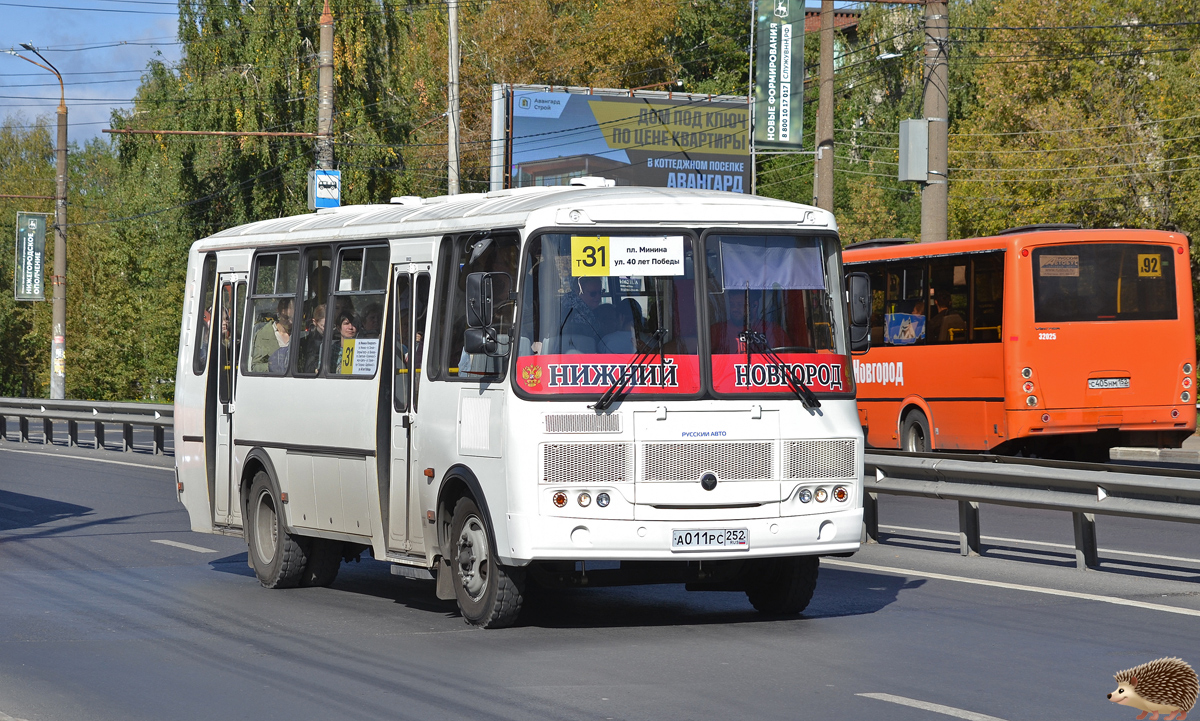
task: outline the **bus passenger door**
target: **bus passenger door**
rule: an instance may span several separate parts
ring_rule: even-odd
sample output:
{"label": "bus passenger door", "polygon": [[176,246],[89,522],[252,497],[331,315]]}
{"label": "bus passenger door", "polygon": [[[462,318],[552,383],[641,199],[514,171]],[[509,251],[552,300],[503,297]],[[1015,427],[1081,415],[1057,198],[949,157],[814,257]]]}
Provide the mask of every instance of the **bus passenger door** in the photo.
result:
{"label": "bus passenger door", "polygon": [[403,554],[424,556],[424,526],[420,517],[418,480],[424,477],[414,471],[413,426],[417,424],[418,390],[424,347],[430,279],[429,264],[411,263],[397,269],[394,281],[393,372],[390,457],[390,482],[388,504],[388,548]]}
{"label": "bus passenger door", "polygon": [[216,450],[214,496],[214,523],[224,525],[232,521],[231,499],[237,495],[230,492],[235,480],[232,473],[233,453],[231,428],[235,406],[237,371],[242,321],[244,313],[247,284],[245,274],[222,274],[220,278],[218,307],[217,354],[215,369],[218,375],[217,383],[216,426]]}

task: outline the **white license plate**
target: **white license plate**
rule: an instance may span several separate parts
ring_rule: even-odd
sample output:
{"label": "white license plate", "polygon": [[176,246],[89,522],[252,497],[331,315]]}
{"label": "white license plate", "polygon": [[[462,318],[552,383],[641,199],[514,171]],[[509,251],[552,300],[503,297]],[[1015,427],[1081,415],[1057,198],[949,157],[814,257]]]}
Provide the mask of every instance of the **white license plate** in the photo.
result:
{"label": "white license plate", "polygon": [[1088,389],[1130,388],[1130,378],[1124,377],[1122,378],[1094,378],[1088,380]]}
{"label": "white license plate", "polygon": [[710,550],[714,549],[735,550],[748,550],[748,534],[747,529],[693,529],[681,530],[675,529],[672,534],[671,551]]}

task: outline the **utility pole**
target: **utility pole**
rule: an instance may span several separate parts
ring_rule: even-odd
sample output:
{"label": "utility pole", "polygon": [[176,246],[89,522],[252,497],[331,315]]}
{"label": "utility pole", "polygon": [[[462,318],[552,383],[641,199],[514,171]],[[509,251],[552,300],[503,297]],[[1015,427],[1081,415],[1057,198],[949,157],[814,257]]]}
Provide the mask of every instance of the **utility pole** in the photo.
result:
{"label": "utility pole", "polygon": [[948,16],[946,0],[928,0],[925,4],[925,55],[924,112],[928,127],[928,175],[922,191],[921,234],[922,243],[947,240],[948,212]]}
{"label": "utility pole", "polygon": [[329,0],[325,0],[323,11],[319,21],[319,35],[318,120],[316,148],[317,152],[316,164],[319,169],[332,170],[334,161],[332,135],[332,127],[334,100],[334,24],[329,5]]}
{"label": "utility pole", "polygon": [[833,212],[834,173],[834,101],[833,97],[834,75],[834,0],[822,0],[821,7],[820,47],[819,52],[819,94],[816,132],[815,189],[815,206]]}
{"label": "utility pole", "polygon": [[448,54],[448,177],[448,195],[455,195],[459,193],[460,177],[459,150],[459,54],[458,31],[458,7],[457,0],[448,0],[449,23]]}
{"label": "utility pole", "polygon": [[67,209],[67,130],[68,112],[65,103],[65,88],[60,72],[29,43],[21,43],[22,48],[37,55],[46,65],[39,63],[10,50],[10,53],[55,74],[60,84],[60,103],[56,111],[57,118],[56,174],[55,217],[55,238],[53,272],[51,277],[52,293],[52,331],[50,397],[53,401],[65,399],[65,334],[67,257],[66,253]]}

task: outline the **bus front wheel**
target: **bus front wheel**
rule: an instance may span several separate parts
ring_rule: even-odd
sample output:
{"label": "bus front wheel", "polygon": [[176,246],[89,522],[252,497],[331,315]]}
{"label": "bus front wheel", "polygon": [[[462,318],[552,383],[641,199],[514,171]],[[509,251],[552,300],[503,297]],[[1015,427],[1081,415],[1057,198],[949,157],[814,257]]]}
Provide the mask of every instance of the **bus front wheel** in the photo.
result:
{"label": "bus front wheel", "polygon": [[901,450],[912,453],[928,453],[931,449],[931,439],[928,420],[923,412],[919,410],[914,410],[906,415],[901,427]]}
{"label": "bus front wheel", "polygon": [[797,615],[806,608],[814,594],[819,568],[819,558],[815,555],[794,557],[755,559],[750,561],[746,589],[747,598],[757,611],[770,615]]}
{"label": "bus front wheel", "polygon": [[245,518],[248,525],[248,551],[251,564],[260,583],[267,588],[290,588],[299,585],[308,559],[304,548],[298,540],[287,532],[279,503],[269,477],[265,471],[259,471],[252,479]]}
{"label": "bus front wheel", "polygon": [[502,628],[514,624],[520,611],[524,593],[524,569],[505,567],[500,564],[491,545],[487,522],[472,498],[464,497],[457,502],[454,509],[448,553],[454,588],[458,605],[463,617],[469,624],[489,628]]}

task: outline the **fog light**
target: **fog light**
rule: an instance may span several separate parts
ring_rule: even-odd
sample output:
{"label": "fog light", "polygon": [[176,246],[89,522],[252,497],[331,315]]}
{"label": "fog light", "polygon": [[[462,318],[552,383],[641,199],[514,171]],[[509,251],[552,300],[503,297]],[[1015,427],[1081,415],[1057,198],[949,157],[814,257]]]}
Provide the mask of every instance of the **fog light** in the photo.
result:
{"label": "fog light", "polygon": [[803,503],[807,503],[811,502],[812,498],[812,493],[809,489],[805,488],[800,490],[797,497]]}
{"label": "fog light", "polygon": [[1026,381],[1023,385],[1023,391],[1028,394],[1033,392],[1034,388],[1034,384],[1030,381]]}
{"label": "fog light", "polygon": [[848,493],[847,489],[843,486],[836,486],[833,491],[833,496],[834,500],[838,502],[842,502],[846,501],[848,497]]}
{"label": "fog light", "polygon": [[822,503],[826,501],[828,497],[828,492],[823,488],[816,489],[815,496],[817,503]]}
{"label": "fog light", "polygon": [[609,494],[605,493],[599,493],[596,498],[596,502],[599,507],[603,508],[608,506],[610,502],[610,498]]}
{"label": "fog light", "polygon": [[1189,392],[1188,391],[1184,391],[1181,395],[1181,401],[1186,402],[1190,401],[1191,396]]}
{"label": "fog light", "polygon": [[1191,376],[1185,376],[1182,382],[1183,388],[1187,389],[1191,387],[1193,382]]}
{"label": "fog light", "polygon": [[1027,379],[1031,378],[1032,374],[1032,369],[1028,367],[1022,369],[1021,374],[1023,378]]}
{"label": "fog light", "polygon": [[1186,363],[1183,367],[1183,372],[1186,374],[1191,374],[1193,369],[1192,364],[1190,363]]}
{"label": "fog light", "polygon": [[566,504],[568,499],[567,494],[561,491],[560,491],[553,494],[552,499],[555,506],[559,508],[563,508]]}
{"label": "fog light", "polygon": [[582,507],[586,507],[590,505],[592,499],[589,493],[584,492],[577,495],[577,500],[578,504]]}
{"label": "fog light", "polygon": [[1033,407],[1037,405],[1038,401],[1036,396],[1031,395],[1026,398],[1027,407]]}
{"label": "fog light", "polygon": [[1048,413],[1044,413],[1041,417],[1041,421],[1044,423],[1049,423],[1050,421],[1050,416]]}
{"label": "fog light", "polygon": [[1179,413],[1178,409],[1173,409],[1171,412],[1171,417],[1174,418],[1178,418],[1180,414]]}

